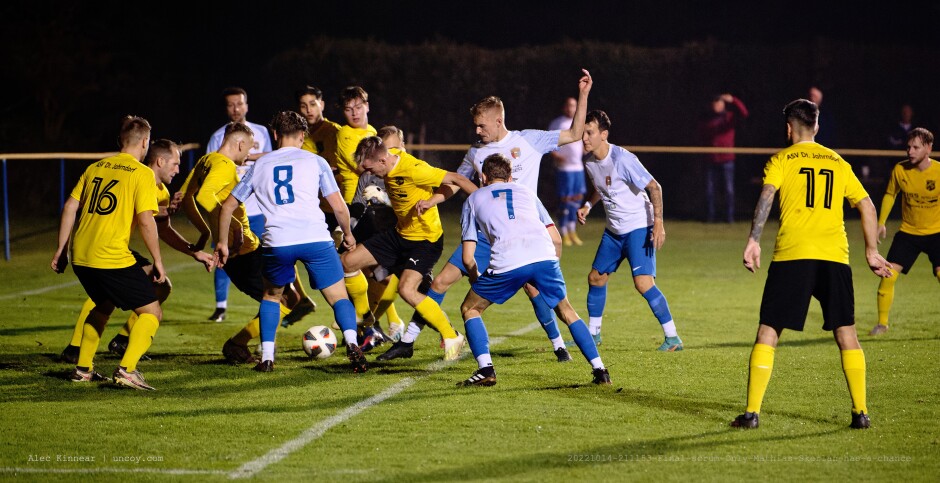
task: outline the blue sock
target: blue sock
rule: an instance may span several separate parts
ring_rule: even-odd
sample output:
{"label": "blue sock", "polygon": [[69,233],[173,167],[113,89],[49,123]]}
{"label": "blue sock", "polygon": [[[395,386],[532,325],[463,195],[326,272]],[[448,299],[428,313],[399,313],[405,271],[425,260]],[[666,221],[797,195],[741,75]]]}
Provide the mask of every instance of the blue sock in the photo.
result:
{"label": "blue sock", "polygon": [[214,273],[215,296],[216,302],[223,302],[227,300],[227,297],[230,279],[223,269],[217,269]]}
{"label": "blue sock", "polygon": [[278,325],[280,314],[280,303],[266,300],[262,300],[259,312],[261,342],[275,342],[276,329]]}
{"label": "blue sock", "polygon": [[552,308],[547,305],[541,293],[535,297],[530,299],[537,318],[545,331],[549,339],[554,339],[560,337],[558,326]]}
{"label": "blue sock", "polygon": [[665,324],[673,320],[665,297],[655,284],[653,287],[643,294],[643,296],[647,301],[653,313],[661,324]]}
{"label": "blue sock", "polygon": [[564,222],[569,224],[577,222],[577,212],[581,204],[577,201],[569,201],[567,204],[568,208],[567,209],[567,216]]}
{"label": "blue sock", "polygon": [[605,308],[607,292],[607,285],[597,287],[589,284],[589,291],[587,297],[587,303],[588,313],[590,317],[602,317]]}
{"label": "blue sock", "polygon": [[474,317],[464,322],[467,341],[474,357],[489,353],[488,334],[481,317]]}
{"label": "blue sock", "polygon": [[340,299],[334,304],[333,308],[335,321],[336,321],[342,331],[351,330],[355,331],[357,329],[355,308],[352,302],[347,299]]}
{"label": "blue sock", "polygon": [[431,298],[440,306],[442,306],[443,301],[445,297],[446,293],[438,293],[432,289],[428,289],[427,296]]}
{"label": "blue sock", "polygon": [[583,320],[579,319],[568,326],[575,342],[588,362],[600,356],[596,345],[588,329]]}

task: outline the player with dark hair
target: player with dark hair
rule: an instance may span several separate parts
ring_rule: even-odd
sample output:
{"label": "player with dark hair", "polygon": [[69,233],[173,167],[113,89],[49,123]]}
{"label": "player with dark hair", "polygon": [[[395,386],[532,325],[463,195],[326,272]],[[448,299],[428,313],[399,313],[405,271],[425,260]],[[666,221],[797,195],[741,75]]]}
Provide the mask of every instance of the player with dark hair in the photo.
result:
{"label": "player with dark hair", "polygon": [[890,262],[892,270],[891,276],[881,280],[877,293],[878,322],[868,335],[879,335],[888,331],[888,318],[894,298],[894,286],[901,273],[907,274],[921,252],[927,254],[934,274],[940,282],[940,163],[930,158],[934,137],[928,129],[916,128],[909,133],[907,140],[908,160],[895,165],[884,196],[882,200],[878,228],[879,241],[886,237],[886,222],[898,195],[902,195],[901,211],[902,223],[894,238],[886,258]]}
{"label": "player with dark hair", "polygon": [[[496,384],[496,375],[488,345],[488,335],[482,319],[483,312],[493,303],[502,304],[527,284],[534,286],[544,298],[546,304],[557,312],[567,325],[580,350],[592,367],[594,384],[611,384],[609,374],[602,362],[595,344],[586,326],[567,299],[565,283],[559,264],[560,251],[545,228],[550,222],[550,217],[535,193],[523,184],[513,182],[511,161],[497,152],[486,157],[482,167],[482,187],[471,195],[464,204],[461,220],[462,230],[462,261],[467,270],[471,286],[461,307],[467,338],[472,352],[478,363],[478,370],[469,378],[457,384],[463,386],[491,386]],[[475,257],[479,231],[483,231],[490,246],[490,259],[484,274],[480,274]]]}
{"label": "player with dark hair", "polygon": [[306,119],[297,112],[284,111],[277,114],[271,122],[279,148],[260,158],[233,190],[220,207],[217,252],[219,266],[223,267],[229,261],[228,236],[233,213],[244,199],[255,194],[265,219],[262,249],[264,294],[259,309],[262,359],[254,369],[260,372],[273,372],[275,336],[280,317],[280,305],[285,287],[296,279],[295,263],[300,260],[306,268],[312,286],[319,289],[334,311],[336,321],[343,332],[349,357],[354,372],[364,372],[367,368],[365,359],[357,343],[355,310],[347,297],[343,280],[343,269],[319,204],[321,194],[330,204],[344,233],[347,249],[356,245],[351,231],[348,212],[326,159],[300,149],[307,129]]}
{"label": "player with dark hair", "polygon": [[866,401],[866,368],[864,354],[858,341],[855,325],[854,296],[843,210],[843,197],[859,210],[865,245],[865,256],[870,269],[880,277],[890,276],[890,266],[877,250],[877,214],[873,203],[849,164],[835,152],[815,142],[814,137],[819,128],[817,104],[804,99],[797,99],[784,108],[788,138],[792,145],[771,157],[764,168],[764,182],[743,256],[744,267],[754,273],[760,266],[760,238],[769,215],[776,193],[780,191],[780,223],[772,261],[768,272],[761,303],[760,320],[755,343],[750,356],[746,411],[731,422],[731,426],[741,428],[758,428],[762,400],[771,376],[775,350],[783,329],[803,331],[811,296],[820,301],[824,319],[823,330],[832,331],[841,353],[842,365],[852,402],[851,428],[868,429],[870,422]]}
{"label": "player with dark hair", "polygon": [[580,223],[585,223],[593,205],[602,200],[606,215],[606,226],[588,277],[589,286],[587,302],[591,335],[599,346],[601,339],[602,318],[607,298],[607,287],[610,274],[616,271],[624,260],[628,260],[636,290],[643,296],[663,329],[665,340],[657,350],[671,352],[683,350],[683,343],[679,336],[665,296],[656,285],[656,251],[661,249],[665,241],[662,188],[632,152],[608,142],[611,121],[604,111],[596,110],[587,113],[583,138],[584,151],[589,153],[585,161],[585,169],[595,188],[594,192],[577,213]]}

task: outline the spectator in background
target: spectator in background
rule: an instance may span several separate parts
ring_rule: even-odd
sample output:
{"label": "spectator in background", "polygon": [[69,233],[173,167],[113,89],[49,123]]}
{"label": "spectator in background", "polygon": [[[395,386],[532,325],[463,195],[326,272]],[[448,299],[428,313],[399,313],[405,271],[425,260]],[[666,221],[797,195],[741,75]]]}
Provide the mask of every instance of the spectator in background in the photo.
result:
{"label": "spectator in background", "polygon": [[830,110],[822,108],[823,94],[819,87],[814,85],[809,88],[808,93],[808,99],[816,104],[819,109],[818,123],[820,128],[815,138],[817,143],[831,148],[836,147],[839,140],[838,136],[836,123],[831,114]]}
{"label": "spectator in background", "polygon": [[[741,100],[728,93],[715,96],[712,100],[710,109],[705,117],[700,123],[698,129],[698,136],[703,146],[722,147],[735,147],[735,128],[739,119],[746,119],[749,115],[747,108]],[[706,157],[706,201],[707,207],[706,222],[716,222],[715,191],[715,184],[720,179],[723,184],[726,205],[725,220],[730,223],[734,221],[734,165],[735,157],[734,153],[708,153]]]}
{"label": "spectator in background", "polygon": [[913,122],[913,110],[910,104],[905,104],[901,105],[900,114],[900,119],[892,126],[887,138],[887,149],[906,150],[907,146],[908,135],[914,127]]}
{"label": "spectator in background", "polygon": [[[556,188],[559,200],[558,211],[558,226],[565,246],[584,244],[576,233],[577,219],[577,212],[581,205],[586,191],[585,183],[583,157],[583,143],[573,142],[559,147],[556,151],[550,152],[556,171]],[[562,107],[562,115],[554,119],[548,127],[549,131],[570,129],[573,121],[577,106],[577,99],[567,96]]]}

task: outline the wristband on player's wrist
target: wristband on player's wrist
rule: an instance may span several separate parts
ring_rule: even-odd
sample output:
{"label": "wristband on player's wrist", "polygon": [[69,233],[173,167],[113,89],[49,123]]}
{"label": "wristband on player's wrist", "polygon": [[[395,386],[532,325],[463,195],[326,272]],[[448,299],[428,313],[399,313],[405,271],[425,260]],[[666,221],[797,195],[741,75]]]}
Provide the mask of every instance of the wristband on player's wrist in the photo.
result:
{"label": "wristband on player's wrist", "polygon": [[585,201],[583,205],[584,208],[591,209],[593,205],[592,204],[590,201]]}

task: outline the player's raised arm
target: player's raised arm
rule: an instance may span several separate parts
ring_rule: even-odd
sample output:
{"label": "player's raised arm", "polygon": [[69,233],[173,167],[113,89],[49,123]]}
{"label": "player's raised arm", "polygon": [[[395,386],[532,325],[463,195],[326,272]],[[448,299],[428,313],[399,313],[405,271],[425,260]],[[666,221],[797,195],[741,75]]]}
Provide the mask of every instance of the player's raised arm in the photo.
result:
{"label": "player's raised arm", "polygon": [[581,141],[584,127],[587,110],[588,95],[592,87],[593,81],[590,73],[586,70],[582,69],[583,75],[579,82],[579,92],[578,103],[575,115],[570,128],[559,133],[558,145],[560,146],[568,143]]}

